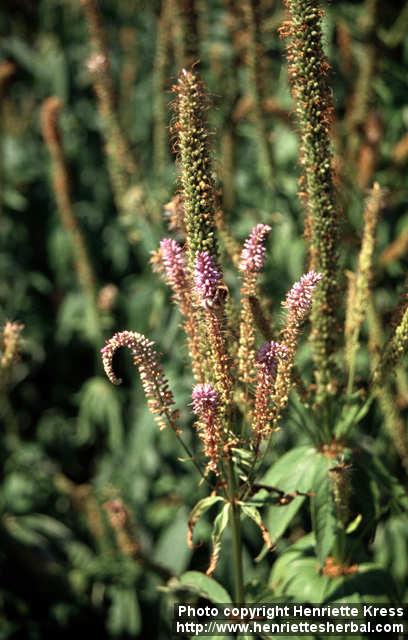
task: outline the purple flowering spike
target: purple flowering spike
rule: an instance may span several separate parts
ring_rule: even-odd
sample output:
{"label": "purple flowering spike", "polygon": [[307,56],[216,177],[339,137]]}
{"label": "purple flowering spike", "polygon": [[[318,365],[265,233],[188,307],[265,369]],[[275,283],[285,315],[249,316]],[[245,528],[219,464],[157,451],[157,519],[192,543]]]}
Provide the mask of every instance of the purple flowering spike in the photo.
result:
{"label": "purple flowering spike", "polygon": [[215,388],[211,384],[205,383],[195,385],[192,392],[192,400],[193,410],[196,415],[201,416],[204,414],[215,411],[218,405],[219,399],[219,395]]}
{"label": "purple flowering spike", "polygon": [[271,341],[265,343],[259,350],[257,354],[257,362],[265,367],[266,371],[271,375],[275,375],[279,361],[287,358],[288,350],[286,346],[275,341]]}
{"label": "purple flowering spike", "polygon": [[316,287],[322,278],[322,274],[312,270],[302,276],[298,282],[294,284],[290,291],[289,291],[283,304],[286,309],[294,314],[298,320],[303,320],[310,309],[312,302],[312,295]]}
{"label": "purple flowering spike", "polygon": [[205,308],[211,308],[218,302],[219,298],[218,288],[221,281],[221,275],[213,257],[209,253],[208,251],[201,251],[196,254],[194,277],[194,285],[195,291],[201,304]]}
{"label": "purple flowering spike", "polygon": [[192,404],[194,412],[199,418],[200,422],[196,423],[200,439],[202,440],[204,453],[208,459],[207,470],[213,471],[217,476],[219,472],[218,465],[220,456],[222,441],[222,435],[221,424],[218,415],[219,395],[215,388],[211,384],[206,383],[195,385],[192,392]]}
{"label": "purple flowering spike", "polygon": [[241,255],[239,266],[239,269],[244,272],[256,273],[261,271],[264,265],[266,249],[265,246],[265,242],[271,230],[270,225],[258,224],[252,230],[244,245]]}
{"label": "purple flowering spike", "polygon": [[169,284],[177,289],[178,288],[183,287],[186,277],[186,267],[184,250],[174,239],[164,238],[160,243],[160,250],[162,257],[166,278]]}

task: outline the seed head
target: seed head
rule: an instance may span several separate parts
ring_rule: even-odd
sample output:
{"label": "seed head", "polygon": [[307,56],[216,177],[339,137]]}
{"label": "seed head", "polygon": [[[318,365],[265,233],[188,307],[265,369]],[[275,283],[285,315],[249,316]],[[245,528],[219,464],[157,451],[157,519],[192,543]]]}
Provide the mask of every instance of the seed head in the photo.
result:
{"label": "seed head", "polygon": [[177,84],[173,88],[177,96],[175,104],[177,122],[175,126],[176,138],[176,146],[178,151],[180,171],[181,192],[184,212],[183,221],[186,231],[188,266],[190,273],[194,270],[195,257],[198,251],[207,251],[212,255],[217,256],[218,251],[217,247],[215,217],[217,208],[216,199],[216,193],[209,144],[209,137],[205,115],[207,100],[205,88],[193,70],[182,69]]}
{"label": "seed head", "polygon": [[24,328],[23,324],[16,322],[7,321],[0,333],[0,369],[4,370],[9,369],[18,356],[19,350],[21,346],[21,334]]}

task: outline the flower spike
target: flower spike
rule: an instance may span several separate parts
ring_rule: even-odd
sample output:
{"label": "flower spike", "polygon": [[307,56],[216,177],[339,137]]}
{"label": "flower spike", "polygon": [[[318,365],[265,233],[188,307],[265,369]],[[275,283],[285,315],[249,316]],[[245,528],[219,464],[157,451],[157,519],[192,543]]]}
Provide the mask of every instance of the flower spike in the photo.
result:
{"label": "flower spike", "polygon": [[294,363],[297,346],[302,324],[311,310],[314,291],[319,283],[322,279],[322,274],[312,270],[301,277],[299,281],[295,283],[288,293],[283,303],[283,307],[286,309],[287,313],[286,323],[282,332],[282,341],[285,345],[287,349],[287,358],[279,363],[275,387],[274,396],[273,423],[276,424],[281,414],[287,403],[292,382],[292,378],[291,374]]}
{"label": "flower spike", "polygon": [[256,364],[257,372],[257,380],[255,398],[255,407],[253,425],[253,431],[256,437],[257,444],[262,439],[266,438],[272,432],[272,420],[273,414],[271,406],[271,395],[273,394],[278,367],[279,363],[286,360],[288,355],[288,350],[286,346],[275,341],[271,341],[264,344],[259,350],[257,354]]}
{"label": "flower spike", "polygon": [[[264,266],[266,250],[265,243],[271,229],[270,225],[259,224],[254,227],[246,240],[240,257],[239,268],[242,274],[240,331],[238,357],[238,365],[239,377],[242,383],[247,386],[255,382],[256,376],[255,360],[256,356],[255,347],[257,321],[259,317],[260,303],[258,296],[258,277]],[[247,398],[247,391],[243,397]]]}
{"label": "flower spike", "polygon": [[199,435],[203,443],[204,452],[209,461],[206,468],[218,474],[218,465],[222,441],[222,431],[221,424],[218,413],[219,405],[219,394],[211,384],[205,383],[203,384],[198,384],[193,388],[192,395],[192,404],[194,413],[200,418],[197,424]]}
{"label": "flower spike", "polygon": [[281,28],[281,35],[288,38],[287,53],[288,69],[296,111],[300,141],[300,163],[304,171],[300,181],[300,196],[306,208],[305,235],[309,245],[309,266],[323,273],[324,279],[316,294],[316,300],[311,316],[311,334],[318,396],[321,401],[328,395],[335,372],[334,355],[340,333],[338,329],[339,283],[340,272],[338,253],[340,234],[340,210],[336,196],[331,139],[331,130],[334,119],[334,106],[328,80],[329,64],[323,49],[322,12],[319,0],[284,0],[288,13],[288,19]]}
{"label": "flower spike", "polygon": [[183,248],[173,239],[165,238],[160,241],[160,252],[162,259],[166,280],[171,287],[175,295],[176,299],[180,300],[187,286],[187,274],[185,256]]}
{"label": "flower spike", "polygon": [[220,301],[220,291],[219,286],[222,280],[222,277],[213,257],[206,251],[201,251],[197,253],[195,262],[194,281],[195,291],[200,305],[206,309],[214,308]]}
{"label": "flower spike", "polygon": [[288,293],[283,305],[294,318],[299,322],[303,321],[311,308],[312,299],[312,295],[317,285],[322,280],[322,274],[312,270],[302,276],[298,282],[296,282]]}
{"label": "flower spike", "polygon": [[263,269],[265,258],[266,249],[265,244],[267,238],[271,230],[270,225],[258,224],[252,230],[249,236],[245,242],[244,247],[242,251],[239,265],[239,269],[244,272],[257,273]]}
{"label": "flower spike", "polygon": [[157,357],[154,347],[154,343],[141,334],[128,331],[122,331],[114,335],[101,350],[103,364],[106,374],[111,382],[117,386],[123,381],[115,375],[112,365],[113,356],[118,348],[126,347],[131,350],[133,357],[133,362],[138,369],[149,408],[160,428],[164,429],[168,424],[176,430],[176,420],[178,416],[178,412],[172,408],[174,404],[174,398]]}

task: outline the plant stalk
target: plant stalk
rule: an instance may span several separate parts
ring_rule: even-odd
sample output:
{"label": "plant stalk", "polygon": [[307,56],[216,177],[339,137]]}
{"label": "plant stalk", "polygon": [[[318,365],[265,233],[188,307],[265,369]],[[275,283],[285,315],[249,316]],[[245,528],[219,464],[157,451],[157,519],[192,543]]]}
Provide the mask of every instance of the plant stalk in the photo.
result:
{"label": "plant stalk", "polygon": [[244,595],[243,567],[242,558],[242,538],[239,506],[237,504],[235,492],[236,492],[236,487],[234,471],[230,455],[228,459],[227,471],[228,489],[231,506],[230,522],[232,538],[232,556],[233,564],[234,586],[234,600],[235,604],[242,604],[245,602]]}

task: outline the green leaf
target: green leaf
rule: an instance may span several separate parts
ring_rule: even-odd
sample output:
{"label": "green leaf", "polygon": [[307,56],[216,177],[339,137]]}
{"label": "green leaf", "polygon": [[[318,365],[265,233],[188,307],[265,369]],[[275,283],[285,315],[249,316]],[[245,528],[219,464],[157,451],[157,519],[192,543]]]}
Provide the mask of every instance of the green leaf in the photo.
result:
{"label": "green leaf", "polygon": [[312,533],[302,538],[281,555],[275,563],[272,570],[270,580],[270,587],[277,596],[291,597],[296,600],[304,602],[322,602],[329,579],[325,576],[321,576],[319,570],[319,564],[314,553],[314,547],[315,539]]}
{"label": "green leaf", "polygon": [[328,584],[325,599],[333,601],[343,598],[349,602],[355,602],[352,596],[357,593],[361,602],[394,602],[398,601],[398,597],[396,587],[389,573],[374,563],[362,563],[358,565],[358,571],[352,574],[335,579],[331,579]]}
{"label": "green leaf", "polygon": [[176,574],[178,574],[185,570],[189,562],[191,555],[191,551],[188,547],[186,542],[188,529],[187,520],[187,513],[184,507],[175,514],[174,519],[161,535],[157,543],[154,554],[154,558],[157,563],[171,570]]}
{"label": "green leaf", "polygon": [[[298,447],[283,455],[267,472],[262,479],[262,483],[275,487],[285,493],[293,493],[297,491],[304,493],[311,491],[313,483],[313,478],[322,456],[314,447],[307,445]],[[265,522],[274,542],[282,536],[300,509],[305,500],[305,496],[295,496],[288,505],[268,505],[265,515]],[[274,494],[264,490],[260,490],[253,499],[265,500],[269,498],[273,498]]]}
{"label": "green leaf", "polygon": [[81,443],[95,440],[96,427],[100,426],[107,430],[109,447],[113,451],[121,449],[123,442],[123,437],[124,429],[122,421],[121,408],[118,393],[114,386],[106,379],[99,377],[95,377],[86,382],[81,392],[80,401],[80,408],[78,422],[78,431],[79,439]]}
{"label": "green leaf", "polygon": [[32,546],[37,546],[44,549],[48,544],[47,537],[28,527],[25,527],[18,517],[10,516],[3,517],[3,525],[11,535],[23,545]]}
{"label": "green leaf", "polygon": [[269,585],[277,596],[291,597],[295,600],[305,602],[336,602],[340,601],[349,602],[394,601],[398,600],[393,582],[389,574],[373,563],[363,563],[358,566],[358,572],[336,578],[326,577],[320,573],[318,561],[314,553],[315,541],[313,534],[308,534],[293,545],[278,558],[273,567],[270,578]]}
{"label": "green leaf", "polygon": [[346,534],[350,534],[356,531],[360,524],[362,520],[362,514],[358,514],[348,525],[346,529]]}
{"label": "green leaf", "polygon": [[98,321],[99,319],[95,312],[94,305],[81,293],[73,292],[66,295],[59,309],[58,318],[58,323],[57,340],[66,343],[75,335],[79,335],[85,340],[93,344],[101,342],[101,338],[100,329]]}
{"label": "green leaf", "polygon": [[213,572],[217,563],[221,548],[221,542],[222,536],[228,523],[230,512],[231,503],[225,503],[221,512],[217,516],[214,521],[214,523],[211,537],[212,545],[212,550],[210,564]]}
{"label": "green leaf", "polygon": [[355,507],[357,512],[362,514],[363,520],[360,530],[360,535],[373,535],[377,522],[381,516],[392,508],[395,512],[406,512],[408,507],[406,491],[396,479],[375,455],[363,449],[353,459],[352,481]]}
{"label": "green leaf", "polygon": [[408,517],[406,512],[402,514],[394,515],[384,522],[379,524],[374,542],[375,557],[378,563],[383,567],[388,569],[396,580],[403,584],[406,579],[408,571]]}
{"label": "green leaf", "polygon": [[[270,506],[266,511],[265,518],[265,522],[273,542],[275,542],[283,535],[290,524],[302,506],[306,498],[303,496],[296,496],[289,504],[280,506]],[[261,556],[258,556],[260,560],[269,550],[265,548]]]}
{"label": "green leaf", "polygon": [[323,456],[313,447],[309,445],[305,445],[293,449],[281,457],[266,473],[262,479],[262,483],[276,487],[282,491],[288,493],[296,491],[307,492],[311,490],[316,467],[320,460]]}
{"label": "green leaf", "polygon": [[295,423],[297,430],[308,435],[308,436],[312,443],[320,442],[321,432],[321,428],[317,420],[316,420],[310,407],[306,408],[295,393],[290,396],[290,406],[289,419]]}
{"label": "green leaf", "polygon": [[[266,547],[269,551],[273,546],[271,541],[270,534],[263,521],[261,515],[256,507],[251,506],[242,504],[241,509],[244,515],[251,519],[259,528]],[[254,561],[258,561],[264,557],[264,553],[262,552]]]}
{"label": "green leaf", "polygon": [[248,470],[252,469],[253,461],[253,454],[249,451],[242,449],[236,448],[232,448],[233,456],[233,461],[238,467],[239,471],[242,476],[246,478],[248,473]]}
{"label": "green leaf", "polygon": [[363,403],[359,394],[354,394],[343,407],[335,427],[335,434],[338,439],[346,437],[352,427],[356,426],[367,414],[370,408],[372,402],[372,398],[370,398]]}
{"label": "green leaf", "polygon": [[141,623],[141,618],[139,605],[135,590],[115,586],[108,591],[111,598],[111,605],[109,611],[107,625],[109,630],[112,635],[117,636],[127,633],[133,635],[140,633]]}
{"label": "green leaf", "polygon": [[192,537],[195,525],[205,512],[218,502],[222,502],[225,500],[220,496],[209,496],[202,499],[195,505],[190,514],[188,525],[190,531],[190,535],[192,539]]}
{"label": "green leaf", "polygon": [[194,592],[214,603],[231,603],[232,601],[230,596],[226,590],[216,580],[197,571],[188,571],[180,577],[179,582]]}
{"label": "green leaf", "polygon": [[316,537],[316,551],[320,562],[322,565],[330,553],[336,540],[337,524],[336,512],[331,488],[331,484],[328,471],[330,465],[330,461],[322,456],[316,473],[314,479],[313,490],[315,494],[312,499],[312,515],[313,527]]}

